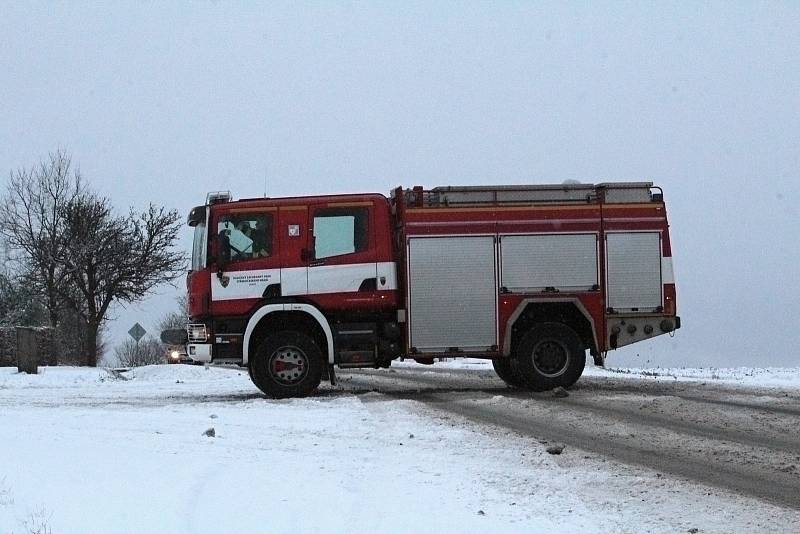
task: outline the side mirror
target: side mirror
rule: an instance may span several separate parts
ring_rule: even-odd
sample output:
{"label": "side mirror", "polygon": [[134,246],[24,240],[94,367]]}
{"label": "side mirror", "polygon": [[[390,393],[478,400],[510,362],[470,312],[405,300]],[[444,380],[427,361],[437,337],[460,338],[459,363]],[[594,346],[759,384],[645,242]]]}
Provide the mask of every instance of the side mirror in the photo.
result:
{"label": "side mirror", "polygon": [[205,221],[206,215],[206,206],[197,206],[191,210],[188,217],[187,222],[190,227],[194,227],[201,222]]}

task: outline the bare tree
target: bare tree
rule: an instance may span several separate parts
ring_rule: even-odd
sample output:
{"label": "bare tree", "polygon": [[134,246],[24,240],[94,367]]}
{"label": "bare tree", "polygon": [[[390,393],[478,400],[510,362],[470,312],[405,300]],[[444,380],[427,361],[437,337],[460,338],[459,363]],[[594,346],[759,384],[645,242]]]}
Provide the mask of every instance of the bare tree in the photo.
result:
{"label": "bare tree", "polygon": [[39,294],[31,290],[31,285],[25,277],[17,277],[4,273],[0,273],[0,325],[13,326],[42,326],[47,324],[47,314],[43,300]]}
{"label": "bare tree", "polygon": [[188,317],[187,306],[187,297],[185,294],[176,298],[177,309],[167,313],[161,317],[156,327],[159,332],[172,329],[184,329],[186,326]]}
{"label": "bare tree", "polygon": [[7,246],[21,251],[25,270],[29,271],[28,281],[44,295],[51,327],[58,324],[58,314],[62,303],[60,290],[69,275],[61,267],[60,259],[63,255],[65,239],[61,210],[84,191],[84,185],[78,170],[72,168],[71,158],[65,151],[59,150],[38,165],[29,169],[21,169],[11,174],[5,194],[0,201],[0,233],[5,239]]}
{"label": "bare tree", "polygon": [[[66,365],[85,365],[89,345],[86,315],[87,306],[82,294],[71,283],[65,286],[64,290],[70,293],[70,300],[78,305],[80,309],[75,309],[72,304],[67,303],[59,312],[59,323],[56,329],[56,335],[59,342],[59,362]],[[103,333],[102,325],[95,340],[95,344],[98,362],[101,361],[106,349],[106,344]]]}
{"label": "bare tree", "polygon": [[11,271],[10,265],[12,262],[12,250],[10,245],[7,239],[6,240],[0,231],[0,273],[8,276]]}
{"label": "bare tree", "polygon": [[[142,298],[157,285],[174,280],[184,269],[186,261],[184,255],[173,250],[181,226],[178,213],[150,205],[147,211],[138,215],[131,211],[127,216],[115,216],[108,200],[89,193],[84,193],[72,199],[62,211],[64,226],[64,254],[59,257],[59,264],[85,301],[86,308],[82,313],[87,325],[87,365],[96,366],[98,362],[96,344],[98,331],[105,320],[109,306],[115,301],[130,303]],[[62,293],[62,297],[76,305],[72,296]]]}
{"label": "bare tree", "polygon": [[138,343],[131,339],[125,341],[115,349],[115,353],[120,366],[127,367],[134,367],[148,365],[162,364],[166,363],[166,352],[160,341],[151,337],[142,340]]}

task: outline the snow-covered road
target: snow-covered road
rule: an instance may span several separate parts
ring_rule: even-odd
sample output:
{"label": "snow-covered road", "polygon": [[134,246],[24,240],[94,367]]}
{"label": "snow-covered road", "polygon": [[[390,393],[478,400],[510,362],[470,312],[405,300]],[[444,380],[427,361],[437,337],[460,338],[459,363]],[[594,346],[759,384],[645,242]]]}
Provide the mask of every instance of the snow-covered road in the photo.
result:
{"label": "snow-covered road", "polygon": [[[240,370],[167,365],[137,369],[117,380],[104,370],[47,368],[38,376],[19,375],[12,369],[0,369],[0,532],[28,532],[45,523],[55,532],[486,532],[688,532],[800,532],[800,370],[642,370],[613,372],[591,368],[567,398],[508,390],[482,361],[431,367],[402,364],[388,370],[340,371],[338,387],[325,386],[315,398],[277,401],[263,398]],[[566,445],[561,455],[548,455],[547,446]],[[202,435],[213,426],[216,437]]]}
{"label": "snow-covered road", "polygon": [[628,464],[638,465],[800,510],[800,434],[793,431],[800,422],[800,392],[735,387],[729,385],[676,381],[648,381],[588,376],[572,389],[570,398],[557,398],[551,393],[532,394],[487,388],[485,382],[494,380],[491,372],[421,372],[411,369],[399,369],[395,374],[353,373],[350,383],[386,381],[388,396],[411,399],[408,392],[401,392],[392,386],[399,381],[416,390],[412,397],[432,408],[481,424],[509,429],[535,438],[563,443]]}

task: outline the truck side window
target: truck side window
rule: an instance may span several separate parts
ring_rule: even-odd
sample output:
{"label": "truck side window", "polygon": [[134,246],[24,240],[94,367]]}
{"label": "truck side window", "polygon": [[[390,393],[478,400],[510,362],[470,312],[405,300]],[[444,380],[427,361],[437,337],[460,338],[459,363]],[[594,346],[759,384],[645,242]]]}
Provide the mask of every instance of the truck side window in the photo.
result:
{"label": "truck side window", "polygon": [[228,244],[230,251],[230,261],[240,261],[271,256],[273,248],[273,221],[272,214],[233,214],[218,222],[218,233],[223,234],[228,238],[224,241]]}
{"label": "truck side window", "polygon": [[314,248],[314,258],[320,259],[347,254],[355,253],[367,250],[369,243],[368,223],[369,219],[369,212],[367,207],[347,208],[327,208],[315,210],[313,224]]}

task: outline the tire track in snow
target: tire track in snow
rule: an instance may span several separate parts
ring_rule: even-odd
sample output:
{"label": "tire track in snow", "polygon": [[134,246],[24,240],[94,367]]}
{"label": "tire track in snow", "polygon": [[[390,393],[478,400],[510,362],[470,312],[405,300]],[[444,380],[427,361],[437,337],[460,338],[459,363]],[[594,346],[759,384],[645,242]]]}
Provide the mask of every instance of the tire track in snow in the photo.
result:
{"label": "tire track in snow", "polygon": [[[587,377],[582,379],[572,388],[577,391],[597,391],[603,393],[625,393],[642,394],[650,396],[675,397],[689,401],[740,408],[773,414],[787,415],[800,417],[800,398],[779,389],[721,387],[717,384],[710,385],[702,382],[681,382],[675,384],[641,381],[635,384],[621,383],[619,379],[605,379],[601,377]],[[760,398],[769,397],[774,401],[781,402],[781,405],[769,404],[736,399]],[[621,379],[626,382],[637,379]],[[714,397],[714,395],[729,397],[725,398]]]}
{"label": "tire track in snow", "polygon": [[[589,396],[582,398],[571,397],[564,399],[553,398],[549,392],[536,393],[502,387],[493,390],[459,387],[457,388],[439,388],[439,391],[457,393],[471,392],[487,395],[493,394],[511,398],[566,405],[602,416],[629,423],[669,429],[677,433],[688,434],[713,440],[738,443],[752,447],[759,447],[773,450],[777,449],[800,457],[800,440],[793,434],[786,434],[783,430],[776,432],[762,425],[750,433],[741,429],[738,421],[718,416],[716,421],[687,421],[679,418],[678,414],[667,415],[645,411],[648,406],[637,405],[627,408],[620,408],[610,405],[608,400],[602,397],[593,398]],[[416,374],[404,373],[395,379],[415,383],[421,382],[433,385],[441,385],[439,378]],[[679,399],[692,402],[706,402],[714,400],[687,396],[659,395],[657,397]],[[800,424],[800,420],[787,422],[787,426],[794,427]],[[717,404],[727,407],[740,407],[735,404],[723,402]],[[645,393],[633,390],[636,396],[650,396]],[[460,376],[456,380],[460,385],[465,382]],[[428,391],[428,388],[420,388],[419,392]],[[410,392],[406,398],[414,398]]]}
{"label": "tire track in snow", "polygon": [[740,494],[757,498],[800,511],[800,478],[795,474],[766,469],[761,465],[740,465],[727,462],[716,462],[689,449],[682,452],[668,451],[651,442],[635,439],[633,444],[614,436],[603,435],[602,428],[597,422],[588,429],[578,429],[557,425],[547,415],[543,418],[525,414],[511,414],[496,405],[481,405],[445,398],[438,394],[423,394],[417,399],[428,407],[486,425],[502,428],[535,438],[562,442],[583,450],[599,454],[622,463],[638,465]]}
{"label": "tire track in snow", "polygon": [[[647,412],[640,403],[633,407],[621,408],[610,405],[608,399],[576,398],[574,394],[568,398],[553,398],[549,392],[535,393],[501,387],[496,389],[481,389],[465,387],[451,388],[438,387],[435,392],[464,393],[472,392],[481,395],[496,395],[535,402],[569,406],[576,410],[587,411],[599,416],[633,424],[668,429],[674,432],[725,442],[733,442],[752,447],[783,451],[800,457],[800,439],[791,434],[770,432],[769,436],[762,433],[769,432],[768,428],[759,428],[752,433],[747,433],[740,428],[737,421],[731,421],[729,426],[725,427],[726,420],[718,418],[713,426],[707,421],[692,422],[680,419],[678,414],[668,415]],[[409,376],[405,374],[385,379],[405,381],[414,385],[420,382],[434,386],[442,384],[438,378],[419,375]],[[396,397],[400,394],[404,398],[413,399],[420,393],[432,390],[428,388],[419,388],[416,393],[411,391],[383,390],[378,387],[377,391]],[[692,401],[695,400],[686,397],[668,396],[663,395],[659,397],[669,397]],[[384,377],[381,375],[368,375],[365,372],[364,376]],[[791,426],[800,425],[800,421],[795,421]],[[727,407],[732,406],[728,403],[720,403]],[[642,396],[642,392],[635,392],[638,396]]]}
{"label": "tire track in snow", "polygon": [[[794,390],[789,390],[778,387],[766,387],[740,386],[714,382],[711,378],[707,381],[677,377],[674,382],[657,381],[644,376],[620,373],[619,376],[584,376],[570,389],[577,391],[590,391],[599,390],[603,392],[644,394],[651,396],[679,397],[690,401],[755,410],[770,413],[800,416],[800,395]],[[435,366],[423,367],[415,367],[394,368],[398,373],[411,374],[415,377],[434,374],[443,375],[449,380],[473,383],[477,380],[494,380],[499,384],[504,384],[491,369],[434,368]],[[780,405],[727,398],[718,398],[727,396],[742,399],[764,397],[769,397]],[[358,370],[365,374],[370,372]]]}
{"label": "tire track in snow", "polygon": [[[781,390],[775,391],[745,388],[719,388],[716,384],[712,386],[704,386],[699,383],[683,382],[677,385],[653,383],[642,380],[636,384],[620,384],[618,379],[606,379],[602,377],[583,377],[570,391],[592,393],[598,391],[602,394],[614,394],[627,393],[652,397],[673,397],[693,402],[710,404],[725,407],[742,408],[777,415],[786,415],[800,417],[800,397],[796,403],[796,407],[783,405],[779,406],[736,400],[715,398],[710,396],[718,393],[740,397],[771,397],[777,393],[782,396],[773,398],[778,401],[784,401],[787,397],[792,403],[795,399]],[[505,391],[508,396],[529,397],[536,394],[528,391],[509,388],[491,371],[454,369],[452,374],[445,370],[424,369],[420,371],[412,369],[401,369],[396,373],[397,378],[410,380],[443,386],[448,383],[464,390],[473,389],[480,383],[491,381],[498,385],[497,391]],[[372,377],[382,377],[381,371],[374,372],[359,370],[350,370],[351,373]],[[695,394],[683,393],[688,387],[700,392]],[[638,380],[635,378],[625,378],[626,382]],[[442,378],[430,376],[438,373]],[[482,389],[486,389],[485,384],[481,384]]]}
{"label": "tire track in snow", "polygon": [[[487,425],[497,426],[540,439],[564,442],[581,449],[599,454],[620,462],[642,466],[800,510],[800,472],[779,469],[775,459],[800,464],[800,445],[789,437],[748,434],[736,429],[709,428],[706,424],[682,421],[665,415],[643,414],[638,405],[631,409],[597,405],[590,400],[562,399],[504,388],[482,388],[484,380],[471,380],[473,387],[464,387],[465,378],[423,376],[412,372],[390,374],[362,372],[352,373],[349,382],[361,388],[370,387],[390,398],[416,400],[431,408]],[[545,410],[531,410],[530,404],[524,407],[481,403],[493,396],[532,401]],[[609,429],[620,426],[636,428],[636,434],[616,434]],[[677,434],[681,445],[658,441],[668,433]],[[559,416],[569,416],[560,424],[554,424]],[[785,428],[796,428],[797,421],[790,421]],[[638,396],[648,396],[646,392],[636,390]],[[472,393],[472,397],[465,400],[463,395]]]}

